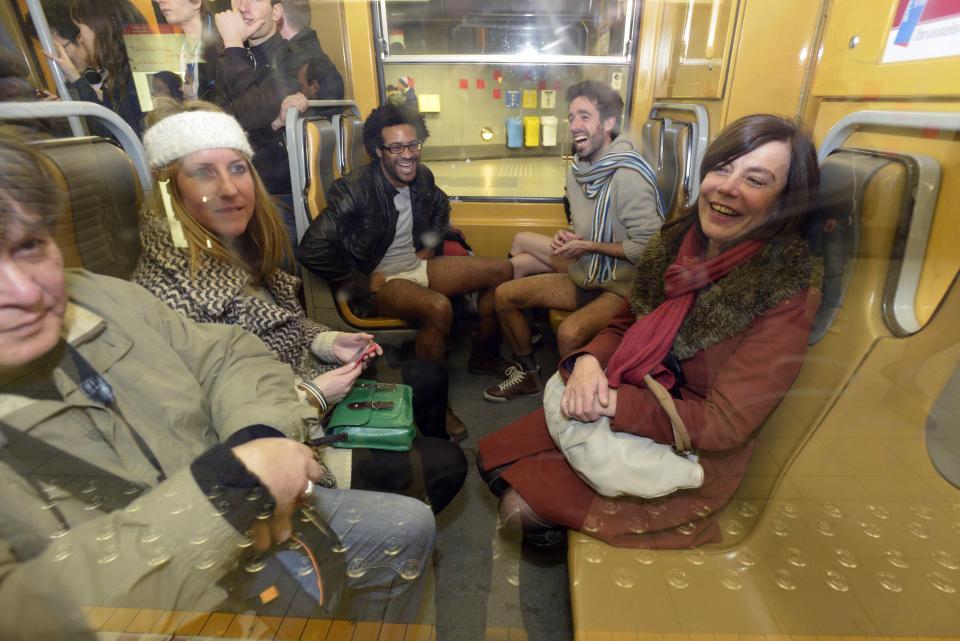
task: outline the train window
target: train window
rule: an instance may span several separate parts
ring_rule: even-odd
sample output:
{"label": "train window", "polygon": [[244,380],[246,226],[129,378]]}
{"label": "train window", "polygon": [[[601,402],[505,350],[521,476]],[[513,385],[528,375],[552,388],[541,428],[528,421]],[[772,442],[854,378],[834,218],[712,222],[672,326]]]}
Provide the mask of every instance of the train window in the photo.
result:
{"label": "train window", "polygon": [[565,123],[567,112],[566,89],[587,78],[614,86],[629,106],[633,63],[633,41],[629,36],[637,19],[634,0],[606,0],[590,3],[564,1],[549,4],[500,0],[415,3],[381,0],[375,25],[381,75],[381,99],[417,106],[425,115],[431,134],[423,156],[435,173],[438,183],[452,196],[464,199],[554,200],[563,197],[563,178],[570,155],[570,139]]}
{"label": "train window", "polygon": [[634,7],[634,0],[606,0],[590,3],[568,0],[545,3],[534,0],[460,0],[444,3],[412,3],[399,0],[380,0],[381,35],[387,56],[466,54],[488,55],[537,53],[543,55],[563,55],[627,57],[630,39],[626,36]]}

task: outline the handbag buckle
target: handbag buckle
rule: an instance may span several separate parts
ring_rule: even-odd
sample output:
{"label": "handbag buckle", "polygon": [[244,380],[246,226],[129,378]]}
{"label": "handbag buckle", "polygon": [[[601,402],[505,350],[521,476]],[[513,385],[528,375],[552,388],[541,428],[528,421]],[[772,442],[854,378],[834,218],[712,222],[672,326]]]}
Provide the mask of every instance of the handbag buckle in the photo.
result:
{"label": "handbag buckle", "polygon": [[354,386],[365,389],[373,389],[376,391],[394,391],[396,388],[396,384],[392,383],[358,383]]}
{"label": "handbag buckle", "polygon": [[348,409],[354,410],[365,409],[380,410],[393,409],[394,405],[393,401],[362,401],[358,402],[352,402],[347,405]]}

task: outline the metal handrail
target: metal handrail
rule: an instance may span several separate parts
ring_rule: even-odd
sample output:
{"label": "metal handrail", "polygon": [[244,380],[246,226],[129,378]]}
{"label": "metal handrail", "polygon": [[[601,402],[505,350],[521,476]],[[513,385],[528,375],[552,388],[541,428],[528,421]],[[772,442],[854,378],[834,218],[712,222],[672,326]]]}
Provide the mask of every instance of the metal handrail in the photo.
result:
{"label": "metal handrail", "polygon": [[860,111],[845,116],[832,126],[825,136],[818,154],[818,160],[822,163],[831,152],[840,147],[849,136],[866,127],[892,128],[917,130],[934,129],[950,131],[960,131],[960,113],[934,112],[917,112],[882,110]]}
{"label": "metal handrail", "polygon": [[884,319],[897,336],[906,336],[921,330],[921,325],[917,318],[915,308],[916,295],[922,271],[926,247],[930,233],[941,179],[941,167],[935,159],[927,155],[897,152],[901,156],[911,161],[917,175],[913,196],[913,207],[903,244],[902,258],[895,273],[890,275],[895,284],[887,289],[884,299]]}
{"label": "metal handrail", "polygon": [[[285,133],[290,171],[296,230],[298,243],[309,226],[310,222],[303,199],[306,183],[306,173],[303,155],[300,151],[304,146],[303,134],[301,129],[298,125],[301,115],[300,111],[296,107],[292,107],[287,110],[285,121]],[[355,101],[341,100],[309,100],[307,104],[309,108],[338,107],[345,109],[349,108],[359,118],[361,113]],[[337,132],[338,148],[340,144],[340,136]]]}
{"label": "metal handrail", "polygon": [[705,152],[709,142],[709,118],[706,109],[703,105],[691,103],[656,102],[652,105],[648,118],[655,118],[660,111],[678,111],[692,113],[696,119],[690,123],[692,130],[690,140],[693,150],[693,164],[686,167],[686,175],[684,179],[690,185],[686,206],[692,205],[699,198],[700,175],[701,166]]}
{"label": "metal handrail", "polygon": [[389,64],[419,65],[436,64],[493,64],[507,66],[553,65],[629,65],[631,61],[630,56],[598,56],[530,53],[531,54],[415,54],[393,55],[384,58],[382,62]]}
{"label": "metal handrail", "polygon": [[[939,189],[940,177],[939,164],[925,156],[902,154],[911,156],[917,163],[919,170],[919,177],[914,196],[914,205],[903,253],[902,261],[894,289],[886,306],[888,324],[897,335],[908,335],[920,330],[921,325],[916,315],[916,298]],[[930,112],[913,112],[885,110],[855,112],[840,119],[826,134],[818,154],[821,163],[832,152],[838,148],[854,133],[865,128],[886,128],[918,130],[937,129],[947,131],[960,131],[960,113]]]}
{"label": "metal handrail", "polygon": [[[29,14],[33,22],[36,32],[44,51],[53,52],[57,51],[56,45],[52,38],[52,34],[46,19],[44,11],[40,0],[26,0]],[[71,101],[72,97],[68,90],[65,77],[58,64],[51,60],[47,60],[52,73],[59,97],[65,101]],[[77,137],[87,135],[86,128],[76,115],[68,118],[73,135]]]}
{"label": "metal handrail", "polygon": [[152,184],[152,178],[144,149],[140,139],[130,126],[116,113],[99,104],[82,101],[65,101],[55,102],[32,101],[28,102],[8,102],[0,103],[0,119],[26,119],[67,118],[80,116],[99,119],[114,136],[133,163],[139,175],[143,191],[150,191]]}

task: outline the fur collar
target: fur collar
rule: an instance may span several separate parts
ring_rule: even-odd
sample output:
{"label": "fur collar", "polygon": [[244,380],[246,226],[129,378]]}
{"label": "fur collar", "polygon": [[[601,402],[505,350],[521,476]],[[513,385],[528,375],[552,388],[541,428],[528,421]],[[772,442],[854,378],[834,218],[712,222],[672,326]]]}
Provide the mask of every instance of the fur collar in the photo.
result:
{"label": "fur collar", "polygon": [[[819,284],[820,272],[816,267],[806,242],[796,235],[770,240],[756,255],[730,272],[727,276],[700,292],[690,312],[682,324],[672,349],[678,359],[685,360],[721,341],[744,332],[758,316],[805,289]],[[665,300],[663,279],[667,268],[675,258],[676,251],[668,248],[661,233],[651,239],[636,266],[630,300],[632,312],[639,318],[649,313]]]}

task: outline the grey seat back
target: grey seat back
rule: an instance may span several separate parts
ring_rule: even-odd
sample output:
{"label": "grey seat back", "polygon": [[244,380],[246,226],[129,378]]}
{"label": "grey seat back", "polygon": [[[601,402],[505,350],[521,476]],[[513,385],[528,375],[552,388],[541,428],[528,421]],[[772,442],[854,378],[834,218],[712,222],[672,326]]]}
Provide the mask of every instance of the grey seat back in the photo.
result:
{"label": "grey seat back", "polygon": [[49,159],[60,187],[67,196],[67,201],[55,232],[57,242],[64,254],[66,267],[81,267],[91,271],[124,279],[131,277],[140,254],[139,229],[139,207],[142,196],[140,180],[128,154],[104,138],[88,137],[50,140],[35,142],[34,147]]}
{"label": "grey seat back", "polygon": [[666,119],[662,131],[662,154],[657,168],[658,184],[667,217],[669,217],[677,206],[683,202],[681,164],[685,154],[683,147],[684,138],[683,134],[684,128],[682,123]]}
{"label": "grey seat back", "polygon": [[[821,258],[823,267],[822,299],[810,333],[809,345],[819,342],[829,329],[842,305],[850,279],[850,265],[858,250],[863,206],[867,189],[878,172],[895,162],[892,158],[852,149],[841,149],[832,154],[820,165],[820,185],[806,235],[815,254]],[[910,204],[906,201],[896,204],[901,211]],[[909,189],[901,194],[901,199],[909,199]]]}
{"label": "grey seat back", "polygon": [[649,165],[655,169],[659,168],[660,160],[662,153],[662,131],[663,119],[651,118],[645,122],[641,131],[640,152]]}

